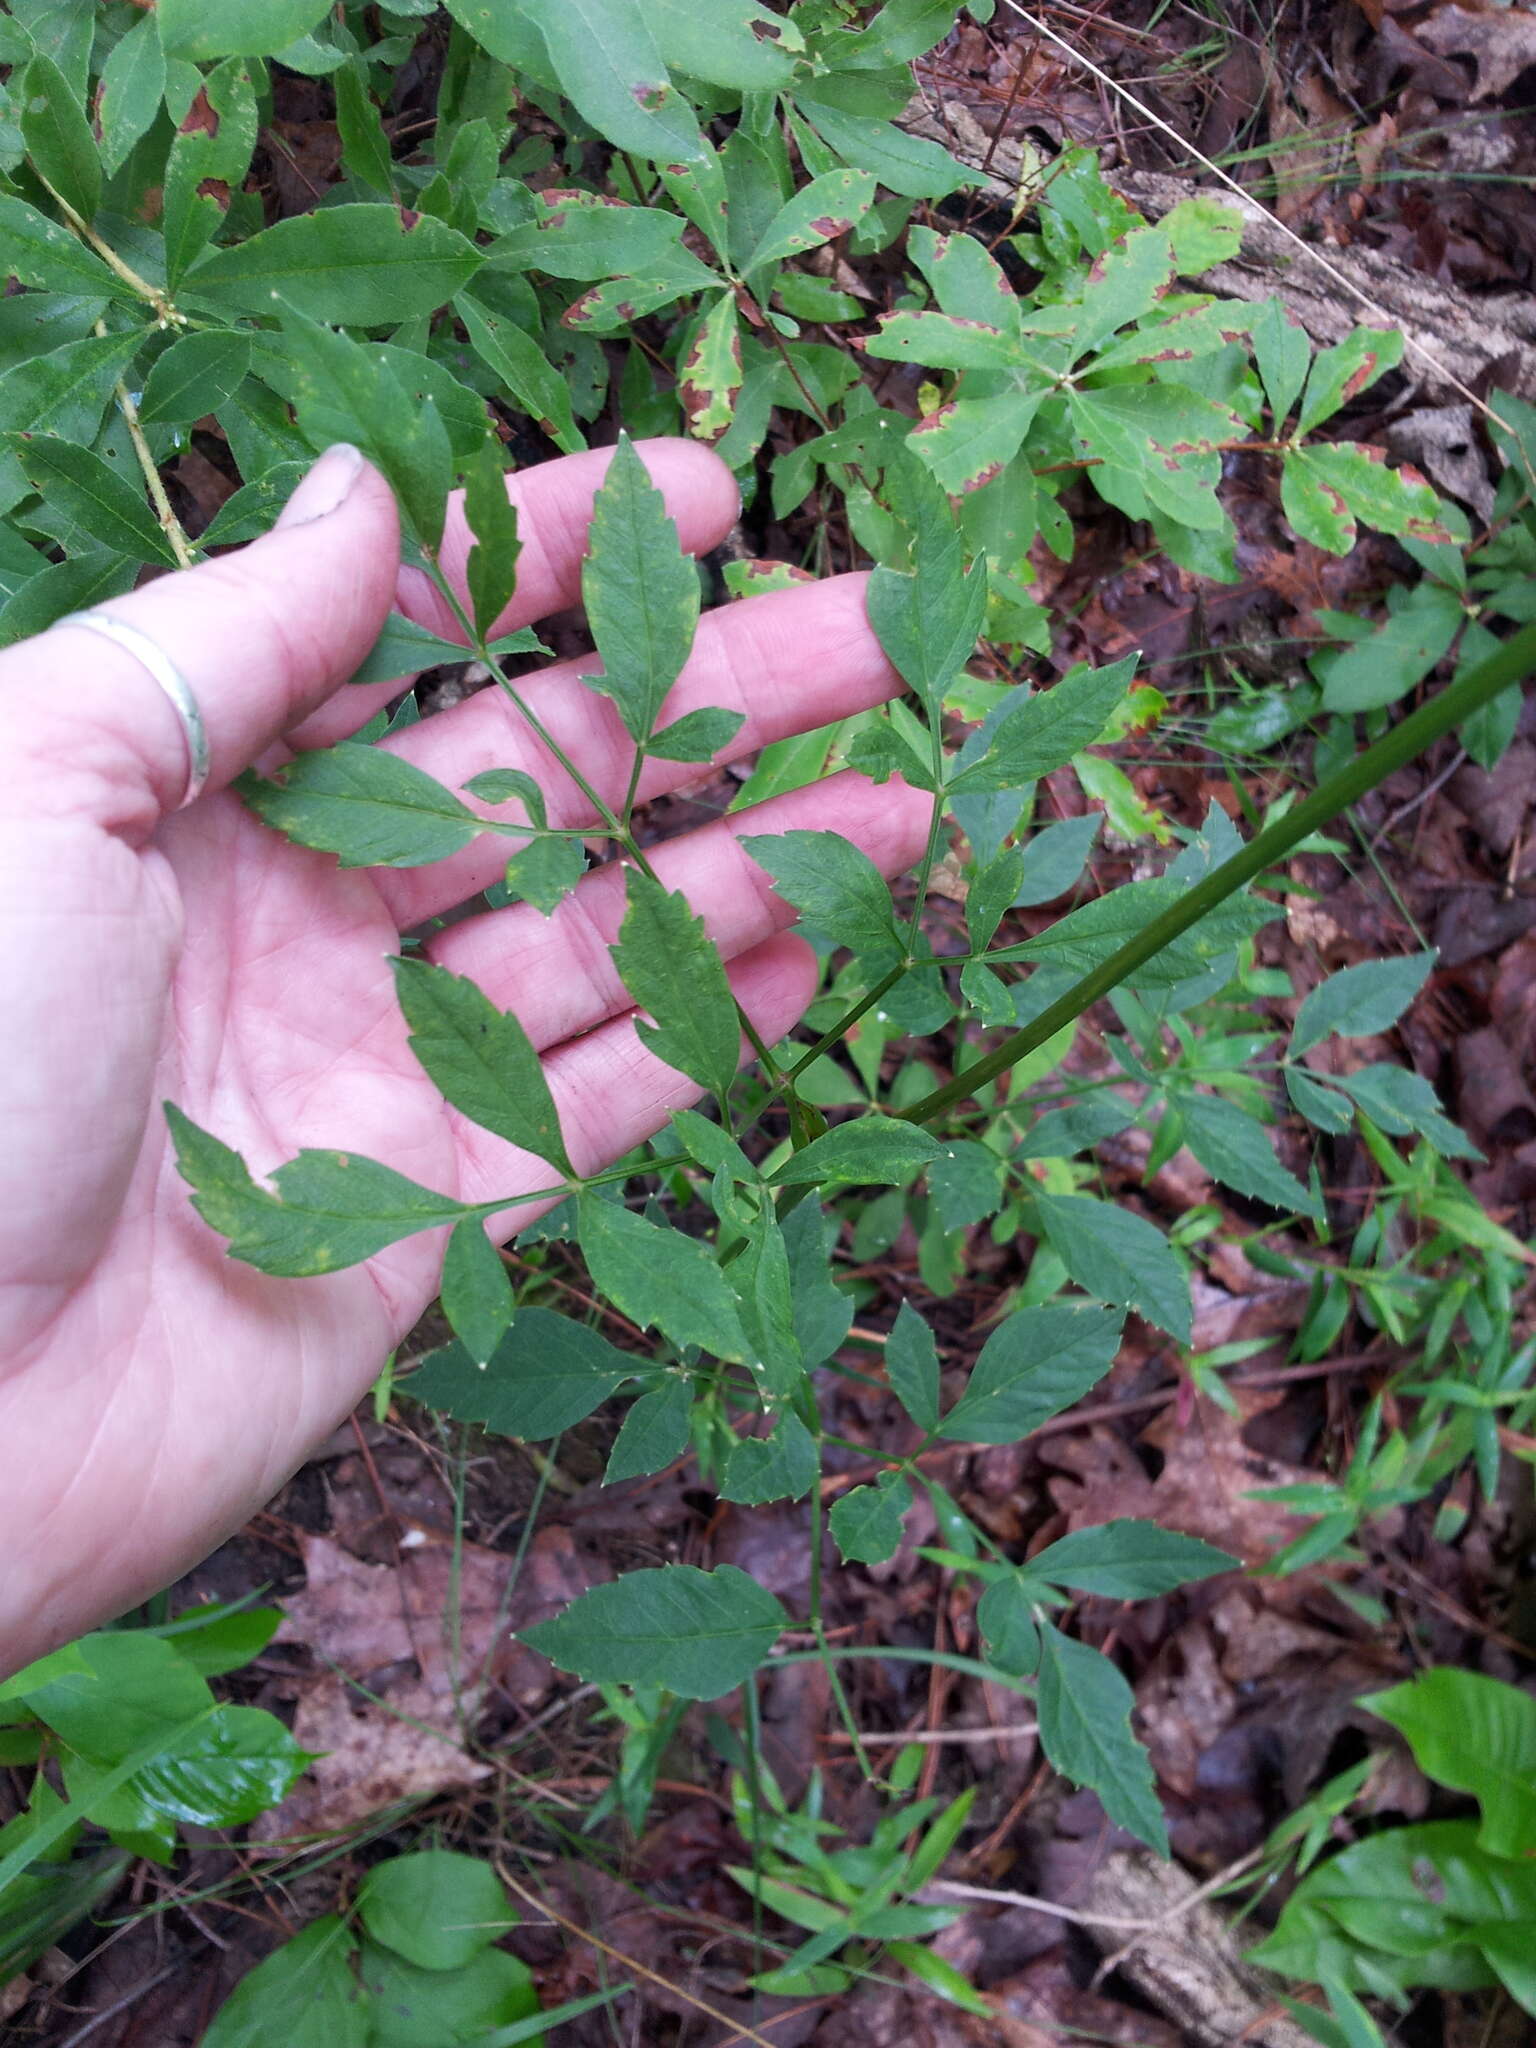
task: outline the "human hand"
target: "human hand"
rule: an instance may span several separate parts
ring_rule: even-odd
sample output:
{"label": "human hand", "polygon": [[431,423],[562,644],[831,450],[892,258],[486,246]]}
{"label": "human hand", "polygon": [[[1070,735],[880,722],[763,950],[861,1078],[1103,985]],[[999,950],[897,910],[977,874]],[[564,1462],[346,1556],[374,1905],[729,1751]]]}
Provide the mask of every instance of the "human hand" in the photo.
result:
{"label": "human hand", "polygon": [[[339,688],[372,643],[391,604],[453,638],[447,607],[418,572],[399,570],[396,512],[385,483],[350,450],[334,450],[308,475],[275,531],[245,550],[151,584],[105,608],[150,636],[190,682],[213,756],[207,794],[180,812],[187,741],[172,705],[130,653],[69,625],[0,653],[0,1476],[0,1671],[18,1666],[174,1580],[263,1503],[351,1408],[437,1290],[444,1233],[423,1234],[325,1279],[275,1280],[234,1261],[189,1205],[159,1105],[171,1100],[263,1171],[311,1145],[358,1150],[465,1201],[548,1185],[549,1169],[448,1110],[409,1050],[389,964],[403,932],[462,903],[500,875],[508,842],[489,835],[450,860],[415,870],[348,871],[262,827],[226,787],[245,767],[349,736],[400,686]],[[547,921],[527,904],[471,917],[436,934],[425,951],[515,1012],[544,1058],[574,1165],[591,1174],[651,1135],[699,1091],[641,1046],[608,951],[623,912],[623,873],[614,865],[593,872]],[[753,1024],[771,1042],[793,1026],[813,990],[813,960],[738,835],[835,828],[893,874],[921,852],[929,799],[848,773],[673,840],[652,854],[659,876],[703,913]],[[865,620],[862,577],[848,576],[742,601],[706,617],[666,715],[718,704],[746,714],[732,756],[878,703],[900,687]],[[503,633],[573,603],[603,451],[560,459],[512,480],[525,543]],[[455,789],[486,767],[528,768],[547,791],[551,825],[584,823],[584,800],[497,690],[487,690],[385,743]],[[623,798],[632,756],[613,706],[575,682],[584,663],[557,663],[524,689],[552,736],[609,802]],[[693,443],[640,444],[689,550],[718,544],[735,515],[735,486],[721,462]],[[456,499],[443,555],[460,588],[469,537]],[[653,760],[641,792],[651,797],[700,771]],[[505,1236],[533,1212],[507,1212]]]}

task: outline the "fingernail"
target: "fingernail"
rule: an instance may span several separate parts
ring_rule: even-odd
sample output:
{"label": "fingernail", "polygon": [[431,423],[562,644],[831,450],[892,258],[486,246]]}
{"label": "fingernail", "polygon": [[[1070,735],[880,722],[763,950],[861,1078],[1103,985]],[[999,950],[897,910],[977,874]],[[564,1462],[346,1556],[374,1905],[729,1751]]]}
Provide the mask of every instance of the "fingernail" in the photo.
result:
{"label": "fingernail", "polygon": [[288,529],[320,519],[339,509],[349,495],[363,468],[364,459],[360,450],[351,444],[337,443],[327,449],[300,482],[276,522],[277,529]]}

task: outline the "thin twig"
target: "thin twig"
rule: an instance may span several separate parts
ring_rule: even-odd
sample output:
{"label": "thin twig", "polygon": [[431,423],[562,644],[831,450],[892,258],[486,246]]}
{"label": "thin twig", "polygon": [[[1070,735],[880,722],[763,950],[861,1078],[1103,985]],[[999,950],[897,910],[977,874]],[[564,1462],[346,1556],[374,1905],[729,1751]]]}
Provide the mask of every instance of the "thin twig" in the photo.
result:
{"label": "thin twig", "polygon": [[524,1902],[574,1938],[591,1946],[610,1961],[685,2001],[707,2016],[725,2026],[736,2030],[734,2038],[756,2044],[756,2048],[778,2048],[767,2037],[631,1956],[604,1941],[598,1936],[560,1913],[536,1892],[526,1887],[512,1875],[501,1858],[494,1859],[495,1867],[504,1884]]}
{"label": "thin twig", "polygon": [[176,1972],[181,1966],[180,1961],[173,1961],[134,1986],[72,2033],[60,2044],[60,2048],[76,2048],[108,2021],[126,2010]]}
{"label": "thin twig", "polygon": [[[861,1732],[859,1740],[863,1745],[896,1747],[910,1744],[927,1745],[977,1745],[1032,1737],[1038,1733],[1037,1722],[1005,1723],[995,1727],[957,1728],[911,1731]],[[823,1739],[834,1744],[849,1744],[852,1739],[842,1730],[827,1731]]]}

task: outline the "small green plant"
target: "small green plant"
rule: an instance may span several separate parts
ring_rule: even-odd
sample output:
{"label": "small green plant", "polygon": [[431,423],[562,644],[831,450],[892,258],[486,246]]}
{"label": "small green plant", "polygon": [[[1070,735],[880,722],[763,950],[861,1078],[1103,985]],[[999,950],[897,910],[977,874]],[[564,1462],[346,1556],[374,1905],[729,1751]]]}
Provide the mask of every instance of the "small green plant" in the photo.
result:
{"label": "small green plant", "polygon": [[[835,1259],[845,1222],[868,1244],[914,1218],[928,1290],[953,1287],[961,1232],[981,1221],[1018,1252],[998,1318],[964,1380],[915,1301],[882,1334],[892,1420],[918,1437],[827,1516],[845,1561],[889,1557],[919,1486],[938,1515],[944,1562],[978,1583],[982,1657],[959,1665],[1035,1696],[1045,1754],[1144,1841],[1166,1847],[1165,1827],[1116,1663],[1060,1625],[1071,1593],[1145,1598],[1233,1561],[1139,1524],[1079,1532],[1022,1564],[987,1541],[916,1461],[930,1444],[1016,1442],[1100,1382],[1134,1313],[1185,1353],[1193,1340],[1190,1284],[1215,1212],[1167,1231],[1104,1192],[1093,1147],[1135,1122],[1151,1128],[1153,1166],[1185,1146],[1250,1217],[1252,1254],[1297,1262],[1329,1219],[1316,1167],[1273,1144],[1282,1094],[1316,1132],[1364,1136],[1386,1190],[1343,1270],[1320,1275],[1310,1345],[1344,1302],[1425,1339],[1424,1452],[1370,1425],[1361,1471],[1317,1500],[1316,1556],[1453,1457],[1489,1462],[1500,1415],[1523,1415],[1526,1352],[1470,1367],[1487,1295],[1435,1271],[1452,1241],[1494,1261],[1524,1253],[1476,1212],[1446,1162],[1469,1151],[1420,1077],[1384,1064],[1324,1079],[1305,1060],[1322,1039],[1388,1029],[1431,971],[1432,955],[1347,968],[1307,999],[1286,1049],[1252,942],[1278,914],[1276,864],[1445,731],[1496,759],[1536,652],[1529,618],[1531,446],[1517,410],[1498,527],[1463,564],[1464,523],[1417,475],[1324,430],[1398,358],[1399,338],[1368,328],[1317,354],[1280,304],[1222,304],[1197,285],[1241,235],[1222,206],[1198,198],[1150,227],[1107,187],[1090,154],[1066,152],[983,237],[935,213],[976,174],[898,125],[916,58],[954,26],[950,0],[714,0],[707,36],[688,0],[346,0],[13,1],[0,23],[0,266],[21,288],[0,303],[0,644],[268,528],[312,452],[341,437],[363,448],[397,493],[410,560],[436,589],[442,633],[396,615],[355,680],[387,683],[444,663],[480,662],[505,700],[517,758],[450,789],[362,734],[241,785],[267,827],[350,868],[426,867],[494,834],[508,859],[487,900],[565,916],[596,837],[625,868],[626,915],[612,956],[640,1045],[699,1097],[617,1167],[580,1172],[546,1070],[516,1015],[407,945],[394,971],[416,1058],[457,1114],[539,1163],[532,1177],[470,1202],[346,1149],[303,1148],[263,1182],[222,1137],[167,1106],[183,1176],[233,1257],[302,1285],[428,1230],[446,1237],[441,1305],[456,1338],[395,1388],[453,1417],[537,1443],[624,1399],[609,1481],[653,1473],[691,1449],[703,1479],[734,1503],[805,1502],[813,1588],[803,1616],[736,1567],[637,1570],[585,1594],[525,1639],[604,1691],[627,1735],[612,1805],[637,1828],[681,1702],[748,1688],[775,1657],[896,1654],[827,1640],[821,1589],[823,1395],[855,1308]],[[803,1035],[771,1046],[743,1019],[701,917],[659,879],[636,804],[740,750],[740,709],[671,699],[691,655],[704,592],[630,436],[677,431],[709,443],[776,521],[798,520],[808,569],[870,563],[869,622],[909,694],[888,708],[764,749],[740,798],[747,808],[846,764],[927,795],[930,829],[903,913],[872,860],[837,832],[743,830],[743,846],[822,953],[825,980]],[[1332,712],[1323,787],[1238,831],[1219,808],[1106,894],[1083,887],[1097,819],[1045,820],[1044,778],[1069,769],[1116,830],[1142,837],[1149,817],[1106,747],[1159,705],[1126,660],[1023,680],[1052,642],[1030,549],[1074,552],[1066,491],[1083,482],[1190,573],[1236,576],[1224,473],[1236,456],[1269,466],[1293,533],[1339,555],[1368,524],[1424,567],[1380,629],[1330,622],[1351,644],[1268,720],[1270,737]],[[620,429],[594,509],[582,592],[595,652],[584,686],[611,704],[626,750],[617,784],[596,788],[556,745],[523,684],[538,638],[498,631],[519,565],[505,446],[569,454]],[[44,1887],[77,1816],[163,1855],[179,1815],[141,1790],[160,1768],[128,1735],[98,1756],[49,1717],[113,1657],[186,1658],[94,1637],[16,1700],[68,1748],[65,1805],[43,1779],[0,1864],[0,1880]],[[808,1972],[891,1934],[928,1851],[901,1849],[914,1816],[883,1818],[877,1845],[819,1853],[817,1821],[772,1805],[750,1886],[819,1900]],[[269,223],[250,177],[282,71],[329,82],[342,158],[320,205]],[[393,2040],[367,1973],[448,1966],[388,1956],[362,1903],[363,1937],[333,1918],[249,1984],[318,1973],[344,2038]],[[639,1349],[516,1295],[486,1224],[513,1207],[534,1240],[578,1244],[595,1295],[643,1334]],[[211,438],[233,492],[194,538],[166,481],[195,434]],[[440,78],[430,120],[392,133],[391,93],[422,37]],[[1079,1017],[1108,997],[1114,1074],[1087,1083],[1063,1065]],[[1385,712],[1462,630],[1452,688],[1392,725]],[[964,947],[926,919],[929,886],[946,861],[965,883]],[[441,562],[448,494],[461,485],[473,544],[461,583]],[[899,1041],[950,1031],[958,1071],[940,1086]],[[728,586],[744,605],[767,600],[791,568],[738,563]],[[878,285],[846,290],[837,251],[883,258]],[[916,369],[916,417],[882,397],[890,364]],[[1405,1260],[1381,1213],[1430,1236]],[[929,1845],[965,1818],[920,1812]],[[264,1786],[302,1760],[277,1746]],[[1039,931],[1014,912],[1063,905]],[[869,1879],[873,1921],[845,1895]]]}
{"label": "small green plant", "polygon": [[[1400,2009],[1423,1987],[1461,1993],[1500,1985],[1521,2009],[1536,2017],[1536,1702],[1516,1686],[1468,1672],[1441,1667],[1361,1702],[1405,1736],[1420,1768],[1436,1784],[1477,1801],[1480,1819],[1439,1820],[1377,1831],[1323,1861],[1315,1860],[1326,1830],[1343,1807],[1338,1797],[1299,1840],[1293,1822],[1272,1846],[1289,1854],[1297,1846],[1300,1877],[1270,1935],[1251,1954],[1268,1969],[1324,1987],[1334,2010],[1335,2032],[1305,2007],[1290,2008],[1325,2042],[1356,2048],[1381,2038],[1358,1999],[1363,1993]],[[1339,1787],[1346,1803],[1362,1785],[1369,1761]]]}
{"label": "small green plant", "polygon": [[347,1913],[324,1915],[279,1948],[242,1979],[203,2038],[205,2048],[253,2048],[279,2040],[295,2048],[486,2048],[544,2048],[546,2026],[607,2002],[605,1997],[578,2000],[554,2014],[543,2015],[526,1965],[494,1943],[518,1921],[499,1879],[485,1860],[440,1849],[425,1849],[380,1861],[366,1875]]}
{"label": "small green plant", "polygon": [[234,1828],[277,1804],[310,1761],[280,1721],[262,1709],[216,1702],[207,1679],[238,1670],[261,1652],[282,1619],[276,1609],[193,1609],[163,1624],[87,1635],[0,1684],[0,1761],[36,1771],[30,1803],[0,1831],[0,1983],[18,1974],[114,1889],[133,1856],[169,1864],[182,1825]]}

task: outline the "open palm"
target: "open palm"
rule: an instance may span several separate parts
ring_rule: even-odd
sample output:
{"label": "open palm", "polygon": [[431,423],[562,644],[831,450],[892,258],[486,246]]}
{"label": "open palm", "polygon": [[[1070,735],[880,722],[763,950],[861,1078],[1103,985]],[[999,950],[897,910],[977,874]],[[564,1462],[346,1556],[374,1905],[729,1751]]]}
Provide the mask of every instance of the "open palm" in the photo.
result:
{"label": "open palm", "polygon": [[[451,630],[429,585],[399,567],[394,507],[379,477],[334,450],[302,485],[278,530],[248,550],[150,585],[109,607],[154,637],[193,684],[213,746],[210,793],[177,815],[186,759],[176,714],[129,655],[67,626],[0,655],[0,1340],[0,1666],[11,1668],[169,1583],[262,1503],[350,1408],[437,1289],[444,1234],[431,1231],[323,1280],[274,1280],[234,1261],[189,1206],[159,1106],[168,1099],[265,1171],[308,1145],[354,1149],[466,1201],[508,1196],[503,1235],[532,1213],[515,1198],[549,1183],[549,1168],[450,1112],[409,1051],[389,963],[402,933],[462,905],[501,872],[508,842],[492,836],[427,869],[350,873],[259,826],[223,785],[278,746],[329,744],[355,731],[396,687],[341,689],[394,602],[438,630]],[[575,1168],[591,1173],[658,1129],[697,1089],[642,1048],[608,950],[623,911],[622,873],[593,872],[550,920],[525,904],[445,925],[426,950],[515,1013],[542,1052]],[[738,832],[831,826],[892,873],[917,855],[928,809],[901,788],[844,775],[658,848],[656,871],[704,914],[747,1012],[769,1040],[795,1022],[814,985],[809,949],[782,931],[791,916],[735,841]],[[733,754],[877,703],[898,686],[865,622],[859,578],[750,599],[706,619],[667,716],[716,704],[745,713]],[[498,630],[532,622],[575,601],[593,494],[608,458],[596,453],[554,462],[515,481],[524,541],[518,593]],[[487,767],[530,769],[547,790],[552,825],[586,823],[585,800],[497,691],[487,691],[387,742],[454,788]],[[616,714],[563,664],[528,686],[541,723],[603,796],[621,799],[632,759]],[[694,445],[661,442],[641,449],[690,550],[717,544],[735,515],[735,491],[725,467]],[[642,795],[699,771],[652,762]],[[444,557],[461,559],[468,541],[455,507]]]}

